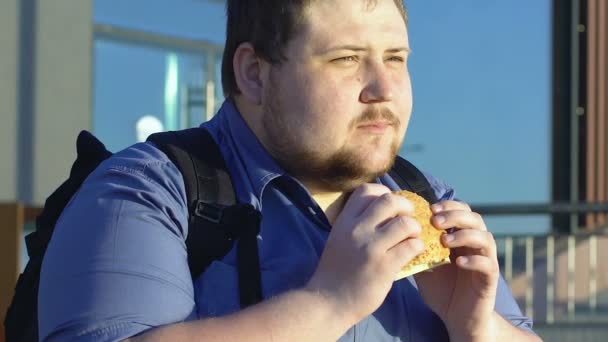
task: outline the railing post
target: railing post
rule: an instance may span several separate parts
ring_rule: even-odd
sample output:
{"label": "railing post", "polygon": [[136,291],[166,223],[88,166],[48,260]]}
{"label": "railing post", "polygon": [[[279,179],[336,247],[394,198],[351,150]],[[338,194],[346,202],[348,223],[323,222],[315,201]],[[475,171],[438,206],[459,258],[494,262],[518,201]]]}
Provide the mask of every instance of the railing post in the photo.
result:
{"label": "railing post", "polygon": [[526,307],[525,311],[527,316],[533,319],[534,314],[533,309],[534,283],[533,269],[534,263],[534,242],[533,237],[528,236],[525,240],[525,259],[526,267],[525,271],[527,286],[525,294],[525,301]]}
{"label": "railing post", "polygon": [[568,274],[567,287],[567,311],[569,319],[574,319],[575,309],[575,300],[576,290],[575,286],[576,282],[576,274],[575,270],[576,264],[576,241],[574,235],[570,235],[567,239],[567,261]]}
{"label": "railing post", "polygon": [[512,280],[513,276],[513,238],[509,236],[505,238],[505,278],[506,282],[510,284]]}
{"label": "railing post", "polygon": [[595,314],[597,307],[597,265],[598,267],[597,258],[597,236],[592,234],[589,238],[589,242],[590,246],[589,251],[590,274],[589,283],[589,305],[591,313]]}
{"label": "railing post", "polygon": [[555,241],[553,236],[548,236],[547,239],[547,295],[547,301],[546,320],[548,324],[554,323],[555,318],[554,314],[555,308],[554,304],[555,292],[555,266],[554,262],[555,258],[555,249],[554,245]]}

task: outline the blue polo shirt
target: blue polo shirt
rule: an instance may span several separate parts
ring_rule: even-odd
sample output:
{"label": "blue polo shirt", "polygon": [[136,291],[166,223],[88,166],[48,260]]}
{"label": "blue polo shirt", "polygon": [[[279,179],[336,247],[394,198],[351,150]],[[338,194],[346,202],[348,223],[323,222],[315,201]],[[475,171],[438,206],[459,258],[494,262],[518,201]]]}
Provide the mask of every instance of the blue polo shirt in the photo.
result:
{"label": "blue polo shirt", "polygon": [[[193,282],[188,267],[185,242],[188,231],[186,197],[182,177],[175,165],[151,143],[140,143],[123,150],[104,162],[90,175],[61,216],[43,262],[39,295],[39,330],[42,341],[117,341],[159,326],[207,317],[226,315],[239,309],[236,251],[232,251],[222,260],[213,262],[203,274]],[[225,158],[240,201],[251,204],[263,213],[263,218],[258,239],[264,296],[268,298],[288,290],[303,286],[315,270],[330,230],[330,225],[324,213],[301,183],[284,172],[264,149],[231,102],[226,100],[216,117],[204,124],[219,145]],[[385,301],[377,311],[347,331],[340,341],[448,341],[443,322],[425,305],[412,279],[407,278],[394,283]],[[515,325],[531,330],[531,320],[523,316],[502,278],[498,290],[496,310]],[[439,199],[454,199],[454,190],[428,175]],[[376,180],[394,190],[398,187],[388,175]]]}

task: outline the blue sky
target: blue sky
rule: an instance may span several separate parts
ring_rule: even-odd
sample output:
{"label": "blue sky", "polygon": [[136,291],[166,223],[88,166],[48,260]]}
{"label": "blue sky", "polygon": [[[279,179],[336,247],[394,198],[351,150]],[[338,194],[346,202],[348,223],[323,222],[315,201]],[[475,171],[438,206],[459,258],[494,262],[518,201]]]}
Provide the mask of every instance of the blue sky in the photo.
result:
{"label": "blue sky", "polygon": [[[551,0],[413,0],[406,1],[410,15],[410,40],[413,51],[410,61],[414,92],[414,112],[402,154],[422,168],[454,186],[461,199],[473,203],[548,202],[550,198],[551,52]],[[132,135],[130,125],[116,128],[115,117],[124,118],[132,113],[145,114],[152,113],[162,106],[162,88],[157,85],[164,80],[166,52],[148,49],[137,49],[99,41],[96,45],[95,118],[96,132],[106,141],[112,132],[114,147],[126,145]],[[225,19],[222,4],[190,0],[97,0],[95,6],[95,20],[99,23],[126,26],[138,29],[223,44]],[[548,230],[549,220],[543,217],[487,218],[488,225],[496,232],[542,232]],[[183,57],[189,64],[196,63],[197,57]],[[103,113],[114,113],[114,118],[107,118]]]}
{"label": "blue sky", "polygon": [[[413,51],[410,62],[415,101],[413,117],[405,144],[423,144],[423,152],[407,155],[414,162],[453,185],[462,199],[474,203],[546,202],[550,201],[551,111],[551,2],[547,0],[466,0],[452,1],[408,1],[410,16],[410,38]],[[549,220],[545,218],[488,218],[488,224],[496,231],[514,232],[541,231],[548,229]]]}

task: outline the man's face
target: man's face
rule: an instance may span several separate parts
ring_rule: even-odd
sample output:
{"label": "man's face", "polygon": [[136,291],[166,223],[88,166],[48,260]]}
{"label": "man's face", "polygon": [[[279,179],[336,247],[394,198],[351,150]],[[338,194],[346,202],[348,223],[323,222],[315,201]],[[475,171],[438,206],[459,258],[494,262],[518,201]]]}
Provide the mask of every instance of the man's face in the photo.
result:
{"label": "man's face", "polygon": [[403,18],[392,0],[378,0],[373,6],[362,0],[315,1],[308,9],[303,29],[288,45],[286,51],[287,61],[271,69],[262,100],[262,140],[269,151],[286,170],[309,186],[311,191],[348,191],[388,171],[401,145],[410,117],[412,106],[411,83],[406,63],[409,51],[408,32]]}

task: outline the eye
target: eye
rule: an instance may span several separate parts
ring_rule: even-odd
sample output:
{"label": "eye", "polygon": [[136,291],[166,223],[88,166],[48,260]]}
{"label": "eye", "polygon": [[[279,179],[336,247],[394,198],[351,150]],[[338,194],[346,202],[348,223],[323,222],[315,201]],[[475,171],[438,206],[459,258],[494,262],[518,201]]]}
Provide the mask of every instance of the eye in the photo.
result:
{"label": "eye", "polygon": [[386,61],[395,62],[401,63],[405,61],[405,58],[401,56],[392,56],[386,59],[388,60]]}
{"label": "eye", "polygon": [[346,56],[334,59],[332,62],[343,63],[351,63],[359,61],[358,56],[352,56]]}

